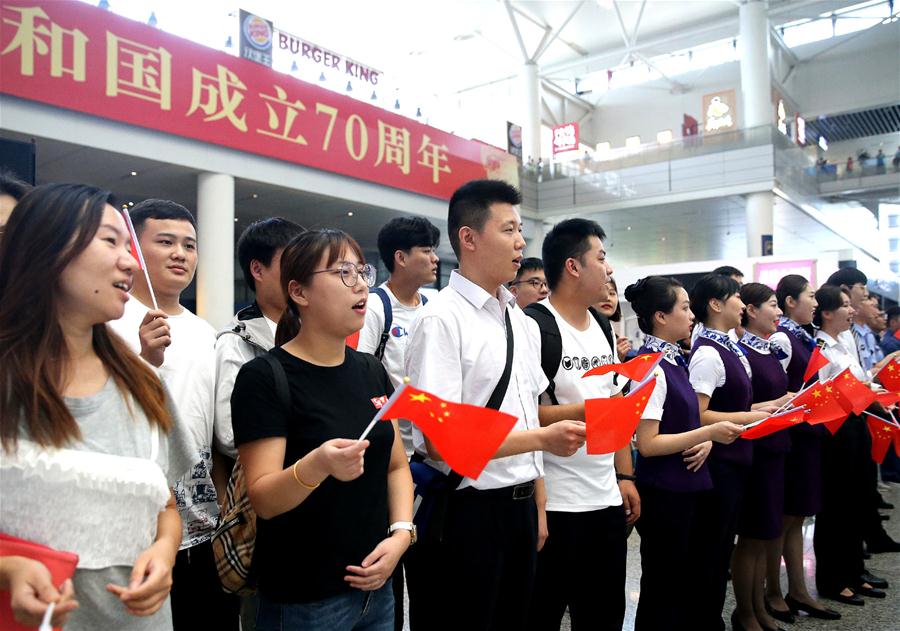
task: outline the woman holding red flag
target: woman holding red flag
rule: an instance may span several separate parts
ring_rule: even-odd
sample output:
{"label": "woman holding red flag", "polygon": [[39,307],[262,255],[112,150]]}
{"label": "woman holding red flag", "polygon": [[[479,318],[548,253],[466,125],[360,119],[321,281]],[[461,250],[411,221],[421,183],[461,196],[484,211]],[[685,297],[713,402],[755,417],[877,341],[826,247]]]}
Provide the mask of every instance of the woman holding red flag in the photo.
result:
{"label": "woman holding red flag", "polygon": [[[728,336],[728,331],[741,325],[744,304],[740,297],[740,284],[732,278],[715,274],[707,274],[698,281],[691,293],[691,309],[704,326],[693,346],[689,365],[690,381],[698,399],[701,424],[710,425],[726,421],[742,425],[764,419],[784,401],[769,401],[753,402],[750,366],[743,349]],[[744,439],[728,445],[714,445],[708,462],[714,490],[700,506],[700,539],[707,547],[704,562],[708,569],[701,582],[700,591],[707,598],[699,628],[719,628],[722,624],[721,615],[724,604],[728,570],[744,491],[752,460],[752,444]],[[732,625],[737,630],[762,631],[754,616],[744,616],[739,620],[737,610],[732,617]]]}
{"label": "woman holding red flag", "polygon": [[[858,415],[851,414],[835,433],[824,441],[822,457],[822,507],[816,517],[814,548],[816,556],[816,586],[821,596],[847,604],[862,606],[866,602],[860,597],[885,598],[885,592],[877,588],[888,586],[884,580],[866,573],[863,558],[863,516],[867,506],[866,491],[872,485],[866,474],[871,448],[871,438],[865,423]],[[872,377],[860,364],[854,349],[846,346],[843,334],[850,329],[854,313],[848,289],[827,284],[816,292],[817,307],[814,322],[819,328],[817,339],[829,363],[819,371],[819,382],[825,382],[848,368],[855,378],[868,385]]]}
{"label": "woman holding red flag", "polygon": [[[788,429],[791,443],[785,462],[784,521],[782,536],[768,547],[766,579],[766,607],[771,615],[781,621],[792,623],[800,610],[812,617],[833,620],[841,618],[839,613],[824,606],[811,595],[805,582],[804,547],[802,529],[805,518],[813,516],[820,510],[822,490],[821,469],[821,443],[826,431],[823,427],[803,423]],[[815,291],[804,276],[785,275],[779,282],[775,292],[779,307],[783,313],[778,323],[777,330],[768,340],[782,352],[781,362],[787,374],[789,391],[798,392],[805,386],[804,377],[816,344],[810,332],[816,307]],[[787,570],[788,590],[787,595],[782,595],[780,579],[782,555]]]}
{"label": "woman holding red flag", "polygon": [[635,631],[655,631],[660,628],[678,631],[697,628],[692,617],[694,581],[689,576],[674,582],[670,579],[673,567],[690,569],[696,566],[699,545],[694,533],[697,526],[697,509],[701,496],[712,488],[712,482],[705,462],[714,441],[730,445],[740,434],[743,428],[729,421],[701,426],[698,402],[690,383],[686,362],[677,344],[678,340],[689,338],[693,317],[687,292],[676,279],[660,276],[649,276],[628,287],[624,294],[638,317],[639,328],[647,335],[639,353],[664,353],[657,372],[655,388],[637,429],[638,452],[636,471],[637,485],[642,501],[642,514],[636,525],[641,537],[641,588],[635,623]]}
{"label": "woman holding red flag", "polygon": [[288,305],[277,328],[276,349],[245,364],[237,377],[231,400],[234,437],[245,472],[249,499],[258,516],[254,569],[257,573],[260,602],[256,628],[261,631],[298,629],[394,631],[394,602],[390,579],[398,561],[415,538],[412,516],[412,480],[396,421],[375,423],[366,440],[357,440],[393,389],[382,364],[372,356],[346,347],[345,339],[364,325],[368,288],[374,284],[376,270],[366,263],[358,244],[343,231],[326,229],[303,232],[286,246],[281,256],[282,286]]}

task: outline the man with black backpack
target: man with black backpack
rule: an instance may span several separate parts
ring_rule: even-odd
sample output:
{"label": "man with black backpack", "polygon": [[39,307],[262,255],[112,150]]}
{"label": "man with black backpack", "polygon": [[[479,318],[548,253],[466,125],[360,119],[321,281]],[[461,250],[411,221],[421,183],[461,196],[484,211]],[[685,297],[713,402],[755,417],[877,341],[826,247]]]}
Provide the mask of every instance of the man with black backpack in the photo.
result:
{"label": "man with black backpack", "polygon": [[[561,458],[551,453],[544,454],[548,538],[538,557],[536,583],[528,628],[538,631],[558,630],[564,613],[568,606],[573,630],[621,630],[625,611],[626,525],[635,522],[641,509],[634,482],[630,448],[625,447],[614,455],[588,455],[584,446],[574,456]],[[589,369],[616,362],[616,344],[609,320],[590,306],[607,299],[609,279],[612,273],[603,244],[606,234],[597,223],[584,219],[570,219],[557,224],[544,238],[542,253],[546,277],[551,291],[550,296],[524,310],[539,324],[541,339],[541,366],[550,384],[540,399],[539,413],[541,426],[551,426],[563,419],[584,419],[584,399],[620,396],[624,379],[610,375],[581,378]]]}

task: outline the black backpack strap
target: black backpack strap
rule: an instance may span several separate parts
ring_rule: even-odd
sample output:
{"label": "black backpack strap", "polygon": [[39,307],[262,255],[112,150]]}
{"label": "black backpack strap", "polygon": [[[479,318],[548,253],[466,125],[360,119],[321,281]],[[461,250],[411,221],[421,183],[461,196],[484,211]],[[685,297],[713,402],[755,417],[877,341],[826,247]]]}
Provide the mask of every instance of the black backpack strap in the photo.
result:
{"label": "black backpack strap", "polygon": [[290,392],[286,374],[284,368],[278,359],[269,351],[262,355],[269,364],[272,370],[275,384],[276,395],[284,408],[289,413],[291,409],[291,403]]}
{"label": "black backpack strap", "polygon": [[427,297],[424,294],[420,293],[419,292],[420,302],[421,300],[421,305],[424,306],[428,301]]}
{"label": "black backpack strap", "polygon": [[371,290],[374,294],[378,295],[382,303],[384,312],[384,325],[379,343],[373,354],[380,362],[383,358],[386,345],[389,338],[392,321],[392,308],[390,300],[385,290],[380,286]]}
{"label": "black backpack strap", "polygon": [[554,316],[545,306],[538,303],[533,303],[524,309],[525,314],[535,320],[539,326],[541,345],[541,367],[549,382],[546,392],[552,405],[559,405],[555,393],[555,377],[560,365],[562,357],[562,342],[558,324]]}
{"label": "black backpack strap", "polygon": [[[609,343],[612,353],[614,362],[618,355],[614,336],[611,323],[608,317],[598,311],[593,307],[588,307],[591,314],[598,323],[603,331]],[[613,384],[617,386],[618,377],[618,373],[613,373]]]}

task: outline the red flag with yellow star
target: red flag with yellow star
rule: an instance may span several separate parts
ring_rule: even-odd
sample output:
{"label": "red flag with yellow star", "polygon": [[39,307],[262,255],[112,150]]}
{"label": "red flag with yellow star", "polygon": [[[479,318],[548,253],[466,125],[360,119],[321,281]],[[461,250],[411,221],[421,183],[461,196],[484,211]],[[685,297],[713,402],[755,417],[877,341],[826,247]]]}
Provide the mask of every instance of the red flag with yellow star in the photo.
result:
{"label": "red flag with yellow star", "polygon": [[515,416],[491,409],[465,404],[447,402],[432,394],[407,385],[393,403],[383,409],[382,419],[407,419],[413,422],[427,437],[446,463],[459,474],[473,479],[477,478],[515,425],[517,420]]}
{"label": "red flag with yellow star", "polygon": [[757,439],[774,433],[781,430],[804,422],[809,411],[804,407],[799,408],[793,408],[784,412],[770,416],[752,425],[747,427],[740,437],[749,440]]}
{"label": "red flag with yellow star", "polygon": [[651,371],[658,365],[664,354],[660,352],[639,355],[628,362],[608,364],[595,367],[589,370],[582,375],[583,379],[590,376],[598,376],[613,372],[620,374],[634,381],[639,382],[643,380],[647,375]]}
{"label": "red flag with yellow star", "polygon": [[811,355],[804,373],[803,379],[803,383],[808,381],[819,372],[818,371],[830,362],[821,352],[821,348],[817,345],[811,354]]}
{"label": "red flag with yellow star", "polygon": [[[834,387],[830,381],[823,384],[816,382],[796,396],[791,402],[795,407],[805,406],[811,411],[806,418],[806,422],[811,425],[827,423],[833,423],[827,427],[831,430],[835,425],[839,427],[846,419],[849,414],[841,405],[837,399]],[[833,432],[838,430],[834,427]]]}
{"label": "red flag with yellow star", "polygon": [[876,401],[881,405],[886,408],[887,408],[900,402],[900,393],[894,392],[886,392],[884,393],[876,393]]}
{"label": "red flag with yellow star", "polygon": [[626,446],[634,433],[656,384],[655,377],[624,397],[587,399],[584,403],[585,407],[586,435],[587,453],[594,455],[613,453]]}
{"label": "red flag with yellow star", "polygon": [[869,387],[852,375],[849,366],[830,381],[837,394],[837,400],[848,413],[860,414],[876,400],[876,395]]}
{"label": "red flag with yellow star", "polygon": [[900,363],[895,359],[886,364],[876,375],[876,379],[887,389],[894,392],[900,392]]}
{"label": "red flag with yellow star", "polygon": [[871,453],[873,460],[880,465],[884,460],[888,450],[892,443],[896,444],[900,431],[897,427],[871,415],[867,415],[867,422],[872,439],[872,448]]}

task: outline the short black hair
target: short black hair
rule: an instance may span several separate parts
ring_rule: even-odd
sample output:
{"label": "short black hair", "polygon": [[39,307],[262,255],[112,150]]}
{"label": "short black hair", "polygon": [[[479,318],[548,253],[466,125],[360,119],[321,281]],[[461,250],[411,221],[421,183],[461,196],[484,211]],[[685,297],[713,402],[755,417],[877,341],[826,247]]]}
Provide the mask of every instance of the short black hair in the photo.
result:
{"label": "short black hair", "polygon": [[440,230],[424,217],[418,216],[410,217],[395,217],[382,227],[378,234],[377,245],[381,259],[388,271],[392,273],[394,269],[394,256],[397,250],[407,252],[414,247],[430,247],[435,248],[439,245]]}
{"label": "short black hair", "polygon": [[844,267],[833,273],[826,281],[826,285],[845,286],[849,288],[859,283],[866,287],[868,281],[867,276],[856,267]]}
{"label": "short black hair", "polygon": [[886,315],[888,323],[889,322],[896,319],[900,318],[900,306],[894,306],[886,310]]}
{"label": "short black hair", "polygon": [[[741,300],[747,306],[752,305],[758,308],[764,303],[771,299],[776,293],[772,288],[765,284],[756,282],[752,282],[741,285],[740,294]],[[742,315],[741,325],[746,327],[749,322],[749,318],[746,309]]]}
{"label": "short black hair", "polygon": [[780,279],[776,288],[776,295],[779,307],[787,316],[786,307],[786,300],[788,296],[795,300],[799,299],[800,294],[804,292],[809,286],[809,282],[805,277],[795,274],[789,274]]}
{"label": "short black hair", "polygon": [[29,191],[34,187],[18,178],[14,172],[8,169],[0,169],[0,195],[8,195],[14,198],[17,202]]}
{"label": "short black hair", "polygon": [[843,304],[843,295],[849,296],[849,292],[846,288],[830,283],[819,288],[815,295],[817,307],[814,314],[813,324],[818,327],[822,327],[822,314],[827,311],[832,312],[840,308]]}
{"label": "short black hair", "polygon": [[737,276],[744,277],[744,273],[740,270],[732,266],[725,265],[716,268],[711,273],[726,276]]}
{"label": "short black hair", "polygon": [[490,215],[490,206],[495,203],[507,203],[515,206],[521,204],[521,195],[516,188],[502,180],[474,180],[460,186],[453,194],[449,202],[448,219],[448,237],[452,248],[457,258],[460,256],[459,231],[462,227],[467,226],[479,232],[483,230],[485,224]]}
{"label": "short black hair", "polygon": [[708,319],[708,302],[713,299],[726,300],[732,296],[740,293],[741,285],[731,277],[714,273],[710,273],[701,277],[692,290],[690,296],[690,306],[698,322],[706,323]]}
{"label": "short black hair", "polygon": [[520,267],[517,271],[515,278],[513,282],[519,281],[524,274],[529,271],[544,271],[544,266],[543,261],[537,257],[528,257],[523,259],[522,259]]}
{"label": "short black hair", "polygon": [[566,261],[570,258],[580,259],[590,248],[590,236],[596,236],[602,241],[606,238],[606,234],[600,225],[591,220],[580,218],[571,218],[563,221],[555,225],[545,236],[542,247],[542,255],[548,286],[551,290],[555,288],[562,276]]}
{"label": "short black hair", "polygon": [[653,334],[653,316],[658,312],[671,313],[677,303],[677,288],[682,287],[682,283],[677,278],[656,275],[643,278],[625,288],[624,296],[636,313],[639,327],[646,334]]}
{"label": "short black hair", "polygon": [[256,260],[266,267],[270,265],[276,252],[286,246],[292,238],[306,231],[302,226],[281,217],[273,217],[252,222],[241,234],[236,245],[239,264],[248,287],[255,292],[255,281],[250,270],[251,261]]}
{"label": "short black hair", "polygon": [[181,220],[190,222],[196,232],[197,224],[193,215],[186,207],[171,200],[155,199],[151,198],[138,203],[129,211],[135,231],[140,234],[144,224],[148,219],[161,220]]}

